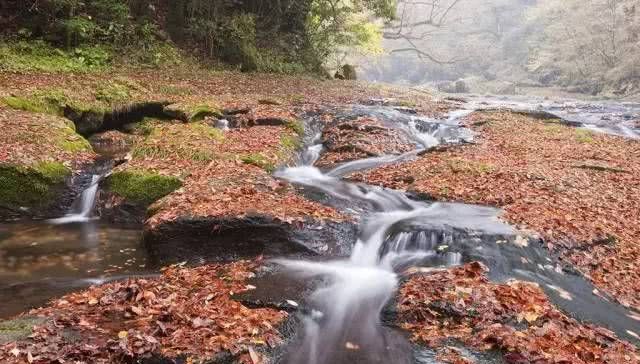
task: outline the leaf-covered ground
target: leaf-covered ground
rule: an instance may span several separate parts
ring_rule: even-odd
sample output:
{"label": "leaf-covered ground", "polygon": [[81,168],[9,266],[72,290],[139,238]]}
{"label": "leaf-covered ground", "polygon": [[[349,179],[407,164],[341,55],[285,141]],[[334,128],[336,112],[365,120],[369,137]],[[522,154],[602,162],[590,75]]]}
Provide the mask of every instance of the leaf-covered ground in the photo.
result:
{"label": "leaf-covered ground", "polygon": [[2,131],[0,135],[0,164],[5,164],[25,166],[33,166],[41,162],[58,162],[63,164],[68,168],[76,170],[87,163],[93,161],[94,155],[87,141],[75,132],[70,121],[60,117],[11,109],[0,102],[0,127]]}
{"label": "leaf-covered ground", "polygon": [[33,327],[33,333],[27,338],[0,346],[0,362],[5,363],[123,363],[155,356],[170,358],[184,357],[189,363],[212,359],[224,355],[234,356],[239,363],[255,363],[254,359],[263,355],[259,352],[274,347],[282,341],[276,327],[286,317],[286,313],[270,309],[250,309],[232,299],[233,294],[254,288],[245,283],[260,262],[239,261],[228,265],[214,265],[191,268],[172,266],[164,269],[161,277],[129,280],[93,287],[85,291],[71,294],[56,300],[48,307],[31,311],[28,316],[44,319]]}
{"label": "leaf-covered ground", "polygon": [[550,248],[559,250],[563,258],[577,266],[598,286],[612,294],[623,304],[640,310],[640,245],[638,241],[640,234],[640,142],[623,138],[595,133],[562,125],[556,122],[545,122],[509,113],[476,113],[466,121],[479,135],[476,144],[442,150],[429,153],[410,163],[385,167],[353,178],[373,184],[414,191],[444,201],[459,201],[498,206],[506,210],[504,218],[511,223],[531,229],[542,234]]}
{"label": "leaf-covered ground", "polygon": [[[415,150],[415,144],[406,137],[404,133],[398,130],[384,125],[379,121],[372,118],[361,117],[353,120],[331,123],[324,129],[322,137],[325,150],[316,165],[321,167],[330,166],[349,161],[391,154],[399,154]],[[327,121],[334,118],[330,115],[326,115]]]}
{"label": "leaf-covered ground", "polygon": [[481,263],[471,263],[461,267],[414,274],[402,286],[397,306],[401,328],[411,331],[413,340],[437,349],[440,359],[446,362],[459,364],[473,363],[454,347],[444,346],[454,341],[479,351],[498,350],[506,362],[511,364],[538,363],[571,363],[575,364],[598,363],[640,363],[640,354],[635,347],[616,338],[614,334],[605,329],[582,324],[555,309],[541,289],[533,283],[512,281],[502,284],[491,283],[486,277],[486,269]]}

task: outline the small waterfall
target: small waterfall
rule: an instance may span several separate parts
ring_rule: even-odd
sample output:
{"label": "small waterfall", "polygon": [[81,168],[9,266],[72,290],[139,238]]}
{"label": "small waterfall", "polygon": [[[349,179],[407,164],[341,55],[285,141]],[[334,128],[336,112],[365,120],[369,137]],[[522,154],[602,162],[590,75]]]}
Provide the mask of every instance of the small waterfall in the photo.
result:
{"label": "small waterfall", "polygon": [[[363,220],[360,235],[348,259],[323,262],[292,260],[277,260],[283,267],[304,277],[322,279],[325,283],[310,296],[311,311],[302,318],[304,328],[300,342],[292,346],[285,359],[289,363],[327,364],[360,362],[365,363],[411,363],[410,350],[397,350],[400,343],[393,343],[388,330],[381,325],[380,314],[398,286],[396,271],[415,261],[440,254],[449,266],[461,264],[462,254],[455,252],[438,253],[436,244],[448,238],[417,233],[393,233],[397,226],[416,220],[424,226],[445,230],[452,226],[461,229],[486,231],[492,233],[513,233],[513,229],[497,219],[499,209],[444,203],[429,204],[411,200],[404,193],[377,187],[346,182],[339,177],[354,171],[366,169],[417,156],[417,151],[397,156],[385,156],[346,163],[325,174],[313,166],[321,150],[316,143],[310,146],[301,159],[302,165],[277,171],[274,176],[292,183],[318,189],[334,198],[368,204],[372,210]],[[395,123],[396,127],[405,131],[414,138],[420,151],[441,142],[434,134],[443,130],[437,125],[422,133],[413,119],[406,123]]]}
{"label": "small waterfall", "polygon": [[75,201],[71,212],[65,216],[57,219],[52,219],[47,222],[59,225],[73,223],[81,223],[90,221],[93,219],[92,215],[95,205],[99,187],[99,182],[102,177],[101,175],[93,175],[89,187],[82,192],[79,198]]}

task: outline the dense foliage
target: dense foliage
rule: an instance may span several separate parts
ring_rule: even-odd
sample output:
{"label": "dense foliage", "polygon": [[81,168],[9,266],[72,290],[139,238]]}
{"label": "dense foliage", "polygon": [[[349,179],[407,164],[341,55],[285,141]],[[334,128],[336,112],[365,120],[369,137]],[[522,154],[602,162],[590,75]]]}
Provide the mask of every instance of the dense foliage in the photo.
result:
{"label": "dense foliage", "polygon": [[45,43],[34,54],[51,53],[46,47],[52,46],[75,57],[77,52],[90,54],[77,56],[87,60],[101,54],[96,48],[106,48],[115,54],[125,54],[127,58],[153,65],[178,62],[179,58],[173,46],[188,50],[191,54],[238,66],[245,71],[257,70],[290,73],[308,70],[319,71],[328,58],[343,47],[359,47],[369,50],[377,49],[376,45],[381,39],[380,32],[371,19],[391,19],[395,14],[395,0],[360,0],[356,1],[312,0],[285,0],[279,1],[255,0],[0,0],[0,28],[4,30],[3,37],[12,40],[39,40]]}

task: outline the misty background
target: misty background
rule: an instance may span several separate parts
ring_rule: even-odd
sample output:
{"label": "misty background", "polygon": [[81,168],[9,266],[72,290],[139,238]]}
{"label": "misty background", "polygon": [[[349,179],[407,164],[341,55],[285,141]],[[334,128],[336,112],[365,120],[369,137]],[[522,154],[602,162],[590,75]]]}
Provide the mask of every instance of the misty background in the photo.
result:
{"label": "misty background", "polygon": [[352,56],[353,63],[358,64],[359,78],[371,81],[430,86],[445,92],[463,92],[505,94],[527,94],[549,89],[599,97],[636,98],[640,93],[640,6],[637,0],[399,0],[396,20],[383,26],[383,52],[377,55]]}

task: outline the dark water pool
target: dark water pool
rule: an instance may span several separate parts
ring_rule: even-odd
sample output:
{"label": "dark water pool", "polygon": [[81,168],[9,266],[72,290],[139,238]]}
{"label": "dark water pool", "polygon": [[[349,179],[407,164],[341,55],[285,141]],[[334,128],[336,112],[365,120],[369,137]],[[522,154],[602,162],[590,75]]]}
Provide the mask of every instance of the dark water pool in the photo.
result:
{"label": "dark water pool", "polygon": [[69,292],[107,281],[132,276],[153,274],[154,270],[148,266],[146,252],[141,245],[141,230],[103,224],[96,222],[56,226],[41,222],[20,222],[22,223],[0,224],[0,318],[6,318],[32,308],[44,305],[51,299]]}

